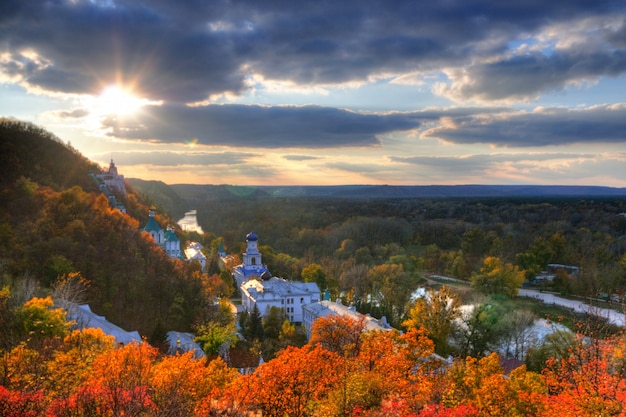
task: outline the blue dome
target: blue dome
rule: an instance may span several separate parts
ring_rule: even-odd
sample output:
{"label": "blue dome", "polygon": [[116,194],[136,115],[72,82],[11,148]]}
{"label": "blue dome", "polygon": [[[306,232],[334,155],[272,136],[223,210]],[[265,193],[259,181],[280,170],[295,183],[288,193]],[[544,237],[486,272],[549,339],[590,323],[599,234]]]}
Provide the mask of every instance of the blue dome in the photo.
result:
{"label": "blue dome", "polygon": [[253,232],[250,232],[246,237],[246,241],[257,241],[258,239],[257,235]]}

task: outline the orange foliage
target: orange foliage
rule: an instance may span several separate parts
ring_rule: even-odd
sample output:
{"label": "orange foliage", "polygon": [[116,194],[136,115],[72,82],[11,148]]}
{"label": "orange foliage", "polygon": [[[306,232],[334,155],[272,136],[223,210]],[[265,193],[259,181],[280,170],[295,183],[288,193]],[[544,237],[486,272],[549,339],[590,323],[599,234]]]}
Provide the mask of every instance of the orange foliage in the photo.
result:
{"label": "orange foliage", "polygon": [[545,417],[560,416],[575,416],[579,417],[604,416],[626,416],[626,364],[624,355],[626,351],[623,339],[611,340],[585,340],[580,337],[574,348],[571,349],[569,357],[559,360],[553,358],[549,360],[543,372],[551,394],[548,400],[550,411],[545,413]]}
{"label": "orange foliage", "polygon": [[526,371],[525,365],[516,369],[509,376],[505,376],[499,362],[499,356],[494,353],[480,360],[469,357],[463,362],[457,362],[449,372],[449,379],[444,396],[444,406],[455,408],[461,405],[471,405],[479,410],[481,416],[490,416],[497,417],[501,416],[522,417],[530,415],[539,415],[545,408],[545,397],[546,387],[539,375]]}
{"label": "orange foliage", "polygon": [[335,315],[325,317],[321,317],[315,320],[313,324],[309,343],[312,345],[320,345],[324,348],[339,355],[353,356],[359,353],[361,341],[361,335],[365,327],[365,318],[361,317],[358,321],[347,317]]}
{"label": "orange foliage", "polygon": [[202,361],[193,358],[193,352],[189,352],[179,355],[166,357],[154,365],[150,376],[151,396],[159,409],[167,410],[174,415],[192,415],[197,403],[210,394],[214,385],[209,370]]}
{"label": "orange foliage", "polygon": [[318,346],[314,347],[306,346],[302,348],[289,347],[275,359],[259,366],[250,381],[251,395],[240,400],[253,408],[262,410],[264,416],[271,417],[282,417],[288,415],[294,417],[308,415],[310,405],[324,399],[328,393],[339,381],[339,375],[335,366],[340,360],[337,354],[324,349]]}
{"label": "orange foliage", "polygon": [[[523,365],[505,376],[496,354],[479,359],[469,357],[449,365],[433,353],[433,344],[421,330],[380,332],[358,332],[358,340],[353,337],[360,324],[332,319],[317,327],[316,338],[302,348],[288,347],[276,358],[259,366],[251,375],[241,375],[219,358],[207,363],[205,359],[197,359],[190,353],[159,357],[156,349],[144,343],[115,347],[112,338],[95,329],[72,332],[63,339],[57,338],[37,351],[24,343],[0,355],[0,416],[51,417],[106,416],[182,416],[207,417],[218,415],[240,417],[262,413],[264,417],[304,416],[407,417],[489,417],[626,416],[626,341],[620,338],[605,340],[579,339],[567,358],[550,360],[542,374],[529,372]],[[344,323],[345,329],[335,328]]]}
{"label": "orange foliage", "polygon": [[11,391],[0,385],[0,415],[4,417],[35,417],[43,415],[44,394],[40,391],[28,392]]}

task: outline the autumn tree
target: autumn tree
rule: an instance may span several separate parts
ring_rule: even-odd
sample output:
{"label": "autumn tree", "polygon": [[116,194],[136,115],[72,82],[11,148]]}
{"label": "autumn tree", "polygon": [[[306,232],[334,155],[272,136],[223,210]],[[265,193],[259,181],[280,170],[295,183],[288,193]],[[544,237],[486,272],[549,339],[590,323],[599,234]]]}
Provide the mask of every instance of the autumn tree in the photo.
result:
{"label": "autumn tree", "polygon": [[522,366],[514,370],[509,377],[505,376],[499,362],[499,356],[494,353],[481,359],[469,357],[464,361],[457,361],[449,372],[446,387],[442,403],[446,407],[454,408],[463,405],[469,405],[475,407],[479,412],[479,416],[500,417],[520,417],[541,415],[546,409],[546,387],[540,375],[528,371]]}
{"label": "autumn tree", "polygon": [[397,414],[404,416],[420,409],[431,400],[436,389],[434,376],[443,365],[439,360],[432,356],[433,346],[422,330],[413,330],[402,334],[397,331],[367,331],[362,334],[361,348],[358,356],[337,362],[336,366],[339,372],[339,382],[329,394],[327,399],[319,405],[323,415],[343,415],[347,414],[360,415],[387,415],[374,412],[380,408],[389,411],[384,404],[402,402],[404,414]]}
{"label": "autumn tree", "polygon": [[141,416],[157,409],[152,400],[149,391],[150,374],[156,357],[157,350],[144,343],[140,344],[134,343],[101,354],[93,362],[89,379],[83,384],[68,398],[60,398],[53,403],[50,408],[53,415],[66,416]]}
{"label": "autumn tree", "polygon": [[113,350],[115,346],[114,337],[107,335],[99,328],[87,328],[80,330],[74,330],[64,338],[62,345],[54,352],[53,356],[46,364],[47,377],[45,384],[45,389],[49,396],[58,397],[66,397],[73,393],[91,377],[93,362],[101,355]]}
{"label": "autumn tree", "polygon": [[264,416],[273,417],[282,417],[286,416],[299,417],[308,415],[315,403],[323,399],[339,380],[335,364],[341,359],[335,353],[318,346],[306,346],[302,348],[288,347],[283,353],[271,361],[261,364],[254,373],[250,382],[252,386],[251,392],[255,394],[244,399],[250,408],[261,410]]}
{"label": "autumn tree", "polygon": [[626,345],[623,338],[599,339],[585,338],[578,334],[573,348],[569,350],[569,354],[565,357],[549,359],[543,371],[546,381],[551,393],[549,400],[550,410],[554,410],[545,415],[549,417],[556,416],[578,416],[582,417],[623,415],[626,402],[626,361],[625,357]]}
{"label": "autumn tree", "polygon": [[52,308],[54,304],[51,297],[41,298],[35,297],[16,310],[15,315],[15,321],[19,324],[22,337],[27,340],[30,344],[37,346],[41,344],[46,338],[59,337],[64,337],[67,333],[70,325],[66,321],[66,314],[65,310],[58,308]]}
{"label": "autumn tree", "polygon": [[508,263],[503,263],[499,258],[493,257],[489,257],[485,259],[484,264],[479,273],[473,274],[471,281],[472,287],[486,294],[501,294],[510,297],[516,296],[519,289],[524,281],[524,274],[518,267]]}
{"label": "autumn tree", "polygon": [[4,417],[38,417],[44,415],[45,407],[45,400],[43,392],[39,391],[30,392],[12,391],[0,385],[0,414]]}
{"label": "autumn tree", "polygon": [[195,359],[192,351],[181,354],[164,357],[152,367],[149,378],[149,383],[152,401],[155,403],[157,411],[151,414],[156,417],[179,416],[190,416],[203,398],[210,395],[214,386],[209,368],[205,364],[203,360]]}
{"label": "autumn tree", "polygon": [[371,291],[367,282],[368,266],[363,264],[356,264],[352,257],[352,261],[347,261],[339,277],[339,289],[347,293],[348,302],[357,302],[366,300]]}
{"label": "autumn tree", "polygon": [[75,306],[86,303],[88,289],[91,283],[78,272],[71,272],[67,274],[59,276],[52,286],[53,292],[52,297],[56,305],[63,307],[64,309],[68,311]]}
{"label": "autumn tree", "polygon": [[430,289],[424,295],[416,299],[415,303],[409,312],[408,319],[403,322],[403,327],[417,329],[422,328],[426,329],[428,336],[435,343],[435,351],[439,354],[445,356],[449,355],[452,350],[450,347],[450,339],[457,329],[457,324],[456,320],[460,315],[459,309],[460,305],[460,301],[457,295],[451,291],[448,287],[443,286],[438,290]]}
{"label": "autumn tree", "polygon": [[358,355],[360,349],[361,335],[366,325],[364,316],[361,316],[357,319],[340,315],[330,315],[316,319],[313,324],[309,344],[313,346],[318,345],[340,356],[354,356]]}

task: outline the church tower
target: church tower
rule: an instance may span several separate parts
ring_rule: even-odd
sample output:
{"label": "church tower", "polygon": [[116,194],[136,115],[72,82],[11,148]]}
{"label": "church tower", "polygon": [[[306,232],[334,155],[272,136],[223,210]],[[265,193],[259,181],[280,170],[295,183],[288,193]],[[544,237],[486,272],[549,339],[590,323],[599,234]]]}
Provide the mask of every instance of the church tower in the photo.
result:
{"label": "church tower", "polygon": [[259,253],[257,244],[259,239],[255,233],[251,232],[246,236],[247,248],[245,253],[243,253],[243,264],[244,268],[250,270],[261,269],[262,265],[261,260],[261,254]]}

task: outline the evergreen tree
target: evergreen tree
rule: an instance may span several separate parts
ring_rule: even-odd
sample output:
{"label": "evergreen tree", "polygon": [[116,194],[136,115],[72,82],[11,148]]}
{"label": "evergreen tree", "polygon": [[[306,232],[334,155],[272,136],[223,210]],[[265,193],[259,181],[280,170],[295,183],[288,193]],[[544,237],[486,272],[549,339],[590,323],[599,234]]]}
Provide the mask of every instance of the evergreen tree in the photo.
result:
{"label": "evergreen tree", "polygon": [[248,313],[248,316],[246,321],[242,327],[242,331],[244,336],[247,340],[251,342],[254,340],[264,341],[264,334],[261,315],[259,310],[256,304],[255,304],[251,312]]}

